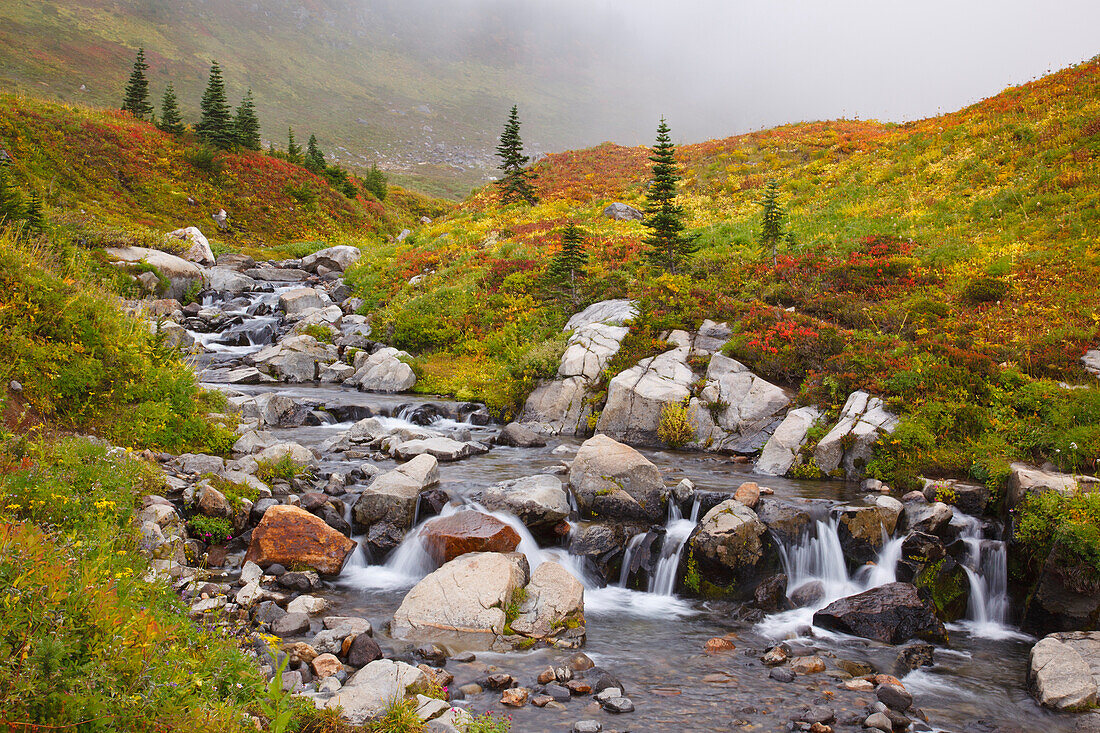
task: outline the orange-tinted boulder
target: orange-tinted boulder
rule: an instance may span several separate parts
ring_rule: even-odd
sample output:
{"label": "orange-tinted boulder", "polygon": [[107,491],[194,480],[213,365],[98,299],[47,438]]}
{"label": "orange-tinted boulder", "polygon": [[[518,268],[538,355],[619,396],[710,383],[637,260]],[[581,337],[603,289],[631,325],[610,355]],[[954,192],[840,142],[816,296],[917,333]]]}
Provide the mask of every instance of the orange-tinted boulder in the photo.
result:
{"label": "orange-tinted boulder", "polygon": [[449,516],[436,519],[425,525],[421,536],[426,550],[437,564],[442,565],[463,554],[474,552],[513,552],[521,541],[518,533],[510,526],[492,516],[474,511],[461,511]]}
{"label": "orange-tinted boulder", "polygon": [[357,546],[355,542],[327,525],[324,520],[298,507],[286,505],[271,506],[252,533],[250,545],[244,560],[254,562],[262,567],[277,563],[289,568],[305,566],[327,575],[337,575],[341,570],[344,563]]}

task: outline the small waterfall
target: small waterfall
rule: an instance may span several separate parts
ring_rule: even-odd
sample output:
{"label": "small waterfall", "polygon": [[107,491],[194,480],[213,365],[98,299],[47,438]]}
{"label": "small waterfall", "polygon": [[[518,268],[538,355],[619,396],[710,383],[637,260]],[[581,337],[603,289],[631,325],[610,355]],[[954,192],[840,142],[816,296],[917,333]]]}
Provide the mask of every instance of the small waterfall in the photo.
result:
{"label": "small waterfall", "polygon": [[618,586],[625,589],[629,578],[634,557],[637,552],[639,546],[645,538],[647,532],[642,532],[633,536],[629,541],[624,551]]}
{"label": "small waterfall", "polygon": [[1006,544],[1002,541],[985,538],[981,522],[977,518],[965,515],[957,516],[962,525],[960,537],[969,549],[963,566],[968,578],[970,594],[966,619],[972,633],[977,636],[996,638],[1012,632],[1006,628],[1009,606]]}
{"label": "small waterfall", "polygon": [[834,601],[896,580],[896,567],[901,555],[902,537],[890,538],[883,534],[883,545],[873,565],[866,565],[849,574],[847,563],[839,538],[837,517],[816,521],[811,532],[806,533],[797,543],[789,546],[776,537],[784,570],[788,577],[788,594],[808,583],[820,582],[822,591],[821,596],[808,606],[768,616],[760,625],[762,632],[774,638],[783,638],[793,634],[801,634],[812,625],[813,614]]}
{"label": "small waterfall", "polygon": [[684,546],[696,526],[700,505],[699,498],[695,498],[689,519],[683,519],[679,504],[674,501],[669,501],[669,515],[660,557],[649,582],[648,592],[664,596],[673,596],[677,572]]}

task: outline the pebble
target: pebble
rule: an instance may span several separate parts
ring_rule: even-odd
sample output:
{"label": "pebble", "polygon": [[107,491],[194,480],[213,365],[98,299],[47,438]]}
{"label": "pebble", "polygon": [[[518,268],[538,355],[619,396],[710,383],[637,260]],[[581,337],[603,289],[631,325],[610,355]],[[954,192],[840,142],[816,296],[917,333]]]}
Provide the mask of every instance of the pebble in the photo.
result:
{"label": "pebble", "polygon": [[779,682],[785,683],[789,683],[794,681],[796,675],[793,671],[787,668],[774,668],[769,674],[770,678]]}
{"label": "pebble", "polygon": [[555,684],[546,685],[545,694],[549,696],[554,700],[559,701],[568,701],[572,694],[569,689],[561,685]]}
{"label": "pebble", "polygon": [[878,699],[890,708],[902,712],[909,709],[912,705],[913,701],[912,695],[903,688],[888,684],[884,684],[879,686],[876,691],[876,695]]}
{"label": "pebble", "polygon": [[500,700],[501,704],[513,707],[523,707],[527,702],[530,695],[530,690],[522,687],[514,687],[503,691]]}
{"label": "pebble", "polygon": [[476,660],[476,656],[472,652],[467,651],[454,654],[450,659],[453,661],[460,663],[471,663]]}
{"label": "pebble", "polygon": [[788,660],[789,656],[788,652],[781,646],[776,646],[767,650],[760,660],[767,666],[776,666],[784,664]]}
{"label": "pebble", "polygon": [[572,729],[572,733],[600,733],[602,730],[602,724],[594,720],[583,720],[575,723]]}
{"label": "pebble", "polygon": [[813,655],[808,657],[798,657],[791,661],[789,666],[792,671],[801,675],[809,675],[825,671],[825,662],[819,657]]}
{"label": "pebble", "polygon": [[734,643],[729,639],[722,637],[716,637],[708,640],[704,646],[704,650],[709,653],[716,653],[734,650],[736,648]]}
{"label": "pebble", "polygon": [[863,723],[864,727],[869,728],[874,728],[882,731],[885,733],[890,733],[892,730],[892,722],[885,714],[876,712],[868,716]]}
{"label": "pebble", "polygon": [[609,712],[618,714],[632,712],[636,709],[631,700],[625,697],[616,697],[603,702],[602,707]]}
{"label": "pebble", "polygon": [[607,688],[600,691],[594,696],[596,700],[602,703],[607,700],[623,696],[622,690],[618,688]]}

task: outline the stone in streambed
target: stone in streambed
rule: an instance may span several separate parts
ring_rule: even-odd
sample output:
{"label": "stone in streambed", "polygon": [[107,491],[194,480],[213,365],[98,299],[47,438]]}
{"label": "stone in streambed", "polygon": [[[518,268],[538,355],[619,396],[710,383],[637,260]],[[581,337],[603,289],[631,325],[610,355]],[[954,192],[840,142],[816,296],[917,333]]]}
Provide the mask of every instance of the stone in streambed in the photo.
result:
{"label": "stone in streambed", "polygon": [[346,560],[357,547],[356,543],[330,527],[321,519],[297,507],[286,505],[270,506],[253,532],[245,560],[254,562],[262,567],[273,563],[308,566],[323,574],[334,575],[339,574]]}
{"label": "stone in streambed", "polygon": [[916,587],[910,584],[895,582],[838,600],[814,614],[813,623],[819,626],[887,643],[898,644],[913,638],[918,638],[935,643],[947,643],[947,633],[941,621],[936,617],[931,605],[920,598]]}
{"label": "stone in streambed", "polygon": [[426,551],[438,565],[442,565],[463,554],[474,552],[493,552],[506,553],[514,551],[520,542],[520,537],[513,528],[492,516],[474,511],[462,511],[448,516],[431,520],[421,529],[421,540]]}

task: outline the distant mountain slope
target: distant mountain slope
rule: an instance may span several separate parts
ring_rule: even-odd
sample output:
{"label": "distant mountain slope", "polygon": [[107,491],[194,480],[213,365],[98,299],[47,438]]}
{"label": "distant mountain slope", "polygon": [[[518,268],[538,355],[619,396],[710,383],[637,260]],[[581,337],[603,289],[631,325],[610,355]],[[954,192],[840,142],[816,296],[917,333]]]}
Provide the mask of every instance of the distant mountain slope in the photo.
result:
{"label": "distant mountain slope", "polygon": [[[259,152],[219,153],[212,162],[203,160],[192,136],[173,137],[125,113],[64,105],[12,95],[0,95],[0,145],[14,158],[9,170],[17,186],[41,193],[53,216],[80,225],[166,230],[195,224],[216,238],[255,248],[286,244],[296,240],[395,233],[402,227],[415,225],[423,214],[439,215],[446,207],[428,198],[393,188],[383,204],[361,188],[354,200],[333,188],[327,181],[301,167]],[[221,209],[227,210],[232,231],[219,235],[211,216]]]}

